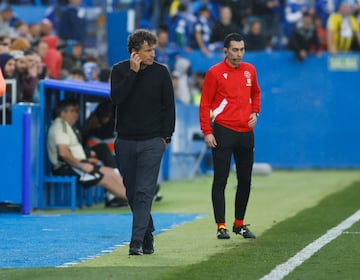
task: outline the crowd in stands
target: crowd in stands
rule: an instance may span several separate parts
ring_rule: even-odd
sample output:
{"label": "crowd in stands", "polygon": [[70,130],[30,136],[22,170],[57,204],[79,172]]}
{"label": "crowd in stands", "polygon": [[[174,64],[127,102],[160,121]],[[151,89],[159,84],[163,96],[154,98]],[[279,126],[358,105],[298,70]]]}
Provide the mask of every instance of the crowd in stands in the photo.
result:
{"label": "crowd in stands", "polygon": [[[204,59],[214,51],[222,51],[224,35],[233,32],[239,32],[245,35],[247,51],[263,51],[292,50],[297,61],[302,61],[310,54],[320,55],[324,50],[334,54],[338,52],[356,51],[360,50],[360,0],[206,0],[194,0],[128,1],[114,0],[112,1],[100,1],[102,5],[111,3],[112,9],[134,8],[136,12],[136,27],[153,30],[157,34],[159,42],[156,52],[156,60],[167,65],[173,77],[177,100],[184,104],[197,104],[201,90],[201,80],[205,73],[191,73],[191,62],[180,55],[184,52],[199,51],[204,55]],[[0,66],[5,78],[17,80],[17,101],[37,102],[36,94],[38,81],[44,78],[80,80],[85,81],[109,81],[110,66],[93,55],[87,54],[84,45],[85,37],[87,33],[85,5],[96,5],[97,1],[68,0],[54,1],[41,1],[45,5],[49,5],[48,13],[40,22],[28,24],[15,15],[10,4],[34,4],[34,1],[2,1],[8,4],[1,4],[0,25]]]}

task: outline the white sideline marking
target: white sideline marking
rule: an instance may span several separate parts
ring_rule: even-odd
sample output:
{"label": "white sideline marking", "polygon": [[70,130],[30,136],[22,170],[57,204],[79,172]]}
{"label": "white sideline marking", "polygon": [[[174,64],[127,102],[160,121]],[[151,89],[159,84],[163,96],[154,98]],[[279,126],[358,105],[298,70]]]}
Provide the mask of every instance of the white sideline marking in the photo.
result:
{"label": "white sideline marking", "polygon": [[300,265],[318,251],[324,246],[329,243],[343,233],[343,231],[351,227],[355,223],[360,220],[360,210],[359,210],[335,227],[331,229],[325,234],[305,247],[294,256],[289,259],[285,262],[277,266],[268,274],[259,279],[262,280],[277,280],[282,279],[295,269],[296,267]]}

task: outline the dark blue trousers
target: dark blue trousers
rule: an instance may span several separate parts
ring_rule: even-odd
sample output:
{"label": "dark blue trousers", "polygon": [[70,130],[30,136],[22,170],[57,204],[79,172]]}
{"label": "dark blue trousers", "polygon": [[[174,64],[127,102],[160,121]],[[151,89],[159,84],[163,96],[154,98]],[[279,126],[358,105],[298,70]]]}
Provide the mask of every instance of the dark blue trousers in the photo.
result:
{"label": "dark blue trousers", "polygon": [[115,142],[115,149],[116,157],[120,172],[122,174],[129,205],[133,215],[132,232],[131,241],[143,241],[145,234],[153,232],[155,230],[151,213],[153,198],[155,194],[157,181],[161,162],[165,149],[164,141],[159,137],[145,140],[125,140],[117,138]]}

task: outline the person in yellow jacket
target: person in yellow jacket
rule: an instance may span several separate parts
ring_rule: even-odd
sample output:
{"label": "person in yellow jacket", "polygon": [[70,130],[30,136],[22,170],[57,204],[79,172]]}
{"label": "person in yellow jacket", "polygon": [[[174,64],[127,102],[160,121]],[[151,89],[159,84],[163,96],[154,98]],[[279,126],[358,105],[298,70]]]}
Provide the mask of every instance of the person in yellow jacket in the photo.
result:
{"label": "person in yellow jacket", "polygon": [[356,18],[352,14],[351,5],[346,2],[342,2],[339,7],[338,12],[332,13],[329,17],[327,21],[327,30],[328,46],[328,50],[331,54],[335,54],[338,52],[347,52],[351,50],[351,47],[355,39],[360,46],[360,25]]}

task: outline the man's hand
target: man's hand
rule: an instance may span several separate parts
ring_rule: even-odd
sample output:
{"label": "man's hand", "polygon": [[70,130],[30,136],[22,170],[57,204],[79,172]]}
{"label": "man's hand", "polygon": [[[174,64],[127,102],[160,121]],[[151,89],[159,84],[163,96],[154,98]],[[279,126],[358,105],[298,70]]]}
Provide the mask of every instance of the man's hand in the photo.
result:
{"label": "man's hand", "polygon": [[248,123],[249,127],[254,127],[256,125],[257,119],[257,115],[256,113],[252,113],[250,116],[249,121]]}
{"label": "man's hand", "polygon": [[208,147],[214,148],[218,145],[217,144],[216,140],[213,134],[209,134],[205,136],[204,139],[205,142]]}
{"label": "man's hand", "polygon": [[138,72],[140,69],[141,63],[142,61],[140,57],[136,52],[132,52],[130,58],[130,69],[134,71],[134,72]]}

